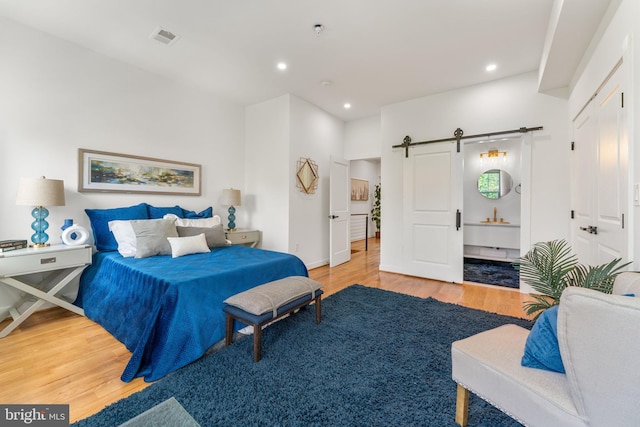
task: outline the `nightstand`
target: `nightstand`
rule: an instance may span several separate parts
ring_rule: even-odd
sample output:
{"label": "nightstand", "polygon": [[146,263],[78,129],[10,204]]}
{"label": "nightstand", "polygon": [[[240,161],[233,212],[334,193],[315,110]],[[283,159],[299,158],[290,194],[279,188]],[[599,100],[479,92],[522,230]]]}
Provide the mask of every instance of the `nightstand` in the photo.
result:
{"label": "nightstand", "polygon": [[237,229],[233,231],[226,230],[226,238],[234,244],[250,245],[250,247],[256,247],[260,241],[261,235],[260,230],[244,229]]}
{"label": "nightstand", "polygon": [[[7,285],[27,295],[8,310],[14,320],[10,324],[0,331],[0,339],[5,337],[47,302],[51,303],[80,315],[84,315],[84,311],[57,295],[92,262],[92,247],[88,245],[67,246],[63,245],[54,245],[44,248],[29,248],[0,253],[0,283]],[[27,276],[35,273],[47,273],[46,277],[40,282],[31,282]],[[29,305],[21,314],[17,309],[25,304]],[[36,301],[29,301],[35,297]]]}

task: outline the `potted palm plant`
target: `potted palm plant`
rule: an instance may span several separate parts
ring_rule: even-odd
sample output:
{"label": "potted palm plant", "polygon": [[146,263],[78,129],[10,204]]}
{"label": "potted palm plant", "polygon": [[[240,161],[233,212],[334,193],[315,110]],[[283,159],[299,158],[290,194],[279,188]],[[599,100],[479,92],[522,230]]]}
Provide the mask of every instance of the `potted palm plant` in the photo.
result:
{"label": "potted palm plant", "polygon": [[570,286],[577,286],[592,289],[611,294],[615,278],[629,263],[619,265],[621,258],[615,259],[608,263],[597,266],[585,266],[578,263],[577,256],[571,252],[571,248],[565,240],[555,240],[547,242],[539,242],[524,256],[518,260],[521,279],[530,285],[539,295],[532,294],[534,300],[525,302],[523,307],[528,316],[535,314],[533,321],[546,309],[558,304],[563,290]]}
{"label": "potted palm plant", "polygon": [[380,238],[380,230],[381,208],[381,184],[379,183],[375,185],[374,194],[374,202],[371,210],[372,220],[376,226],[376,233],[375,231],[376,238]]}

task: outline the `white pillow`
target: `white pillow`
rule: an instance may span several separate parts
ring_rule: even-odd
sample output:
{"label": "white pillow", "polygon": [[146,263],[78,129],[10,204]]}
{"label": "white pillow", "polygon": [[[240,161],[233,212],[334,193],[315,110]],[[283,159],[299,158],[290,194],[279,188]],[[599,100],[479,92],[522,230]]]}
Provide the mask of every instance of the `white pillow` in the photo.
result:
{"label": "white pillow", "polygon": [[194,236],[182,237],[169,237],[167,238],[171,246],[172,254],[172,258],[175,258],[186,255],[200,253],[205,253],[210,252],[206,239],[205,234],[203,233]]}
{"label": "white pillow", "polygon": [[118,245],[117,251],[124,257],[134,257],[136,254],[136,236],[129,220],[114,220],[108,222],[109,230],[113,233]]}
{"label": "white pillow", "polygon": [[221,224],[221,219],[217,214],[210,218],[192,218],[194,219],[186,218],[180,218],[173,214],[165,214],[163,218],[166,219],[175,219],[175,226],[190,227],[210,227]]}

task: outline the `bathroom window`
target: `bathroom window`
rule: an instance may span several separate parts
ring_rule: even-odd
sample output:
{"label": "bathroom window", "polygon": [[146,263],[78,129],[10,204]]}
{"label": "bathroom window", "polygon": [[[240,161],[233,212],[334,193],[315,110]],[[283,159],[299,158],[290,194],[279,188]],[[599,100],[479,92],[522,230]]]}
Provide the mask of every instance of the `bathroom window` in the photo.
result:
{"label": "bathroom window", "polygon": [[489,199],[500,199],[500,180],[501,174],[499,170],[491,170],[487,171],[480,176],[478,180],[478,191],[485,197]]}

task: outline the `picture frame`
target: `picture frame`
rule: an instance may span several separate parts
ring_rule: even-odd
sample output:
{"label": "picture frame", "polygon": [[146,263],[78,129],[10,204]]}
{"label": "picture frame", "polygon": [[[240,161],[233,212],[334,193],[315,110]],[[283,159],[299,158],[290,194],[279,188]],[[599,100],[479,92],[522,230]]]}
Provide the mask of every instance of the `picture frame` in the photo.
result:
{"label": "picture frame", "polygon": [[369,189],[369,185],[368,181],[360,179],[351,178],[351,201],[368,201]]}
{"label": "picture frame", "polygon": [[78,192],[103,192],[177,195],[190,195],[197,196],[201,195],[201,165],[197,164],[117,153],[84,149],[78,149]]}
{"label": "picture frame", "polygon": [[314,194],[318,186],[319,177],[318,164],[309,158],[300,158],[297,163],[296,168],[296,186],[299,187],[301,192],[308,194]]}

